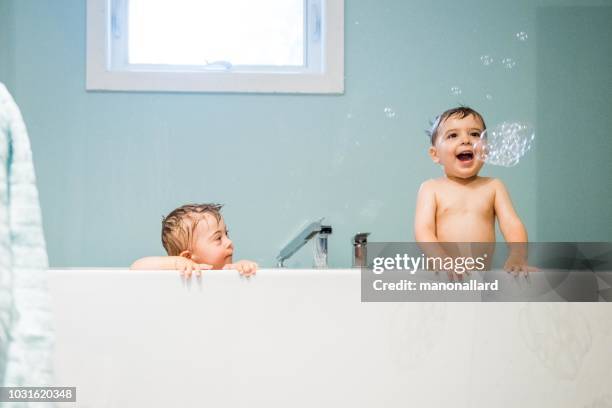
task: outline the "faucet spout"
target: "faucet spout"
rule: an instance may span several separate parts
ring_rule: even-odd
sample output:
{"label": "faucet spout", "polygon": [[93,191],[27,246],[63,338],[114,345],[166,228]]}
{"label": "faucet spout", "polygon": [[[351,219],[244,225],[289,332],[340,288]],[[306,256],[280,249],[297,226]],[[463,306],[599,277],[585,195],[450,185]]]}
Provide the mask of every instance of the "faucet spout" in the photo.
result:
{"label": "faucet spout", "polygon": [[283,267],[284,261],[288,259],[301,248],[311,239],[318,234],[317,244],[315,248],[315,266],[320,267],[327,267],[327,237],[332,231],[331,226],[322,225],[323,217],[317,221],[311,222],[286,245],[280,251],[276,258],[278,267]]}

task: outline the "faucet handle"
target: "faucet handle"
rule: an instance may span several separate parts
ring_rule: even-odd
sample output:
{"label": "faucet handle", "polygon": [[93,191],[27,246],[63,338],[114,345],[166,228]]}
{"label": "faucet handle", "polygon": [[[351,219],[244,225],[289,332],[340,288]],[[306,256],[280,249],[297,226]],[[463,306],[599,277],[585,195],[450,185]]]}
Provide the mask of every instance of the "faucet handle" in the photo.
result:
{"label": "faucet handle", "polygon": [[368,232],[364,232],[366,233],[358,233],[355,235],[354,236],[352,240],[353,245],[359,245],[366,244],[367,242],[367,237],[371,234]]}
{"label": "faucet handle", "polygon": [[353,253],[352,268],[362,268],[366,266],[367,260],[367,237],[371,234],[366,232],[367,233],[358,233],[354,236],[352,240],[353,247]]}

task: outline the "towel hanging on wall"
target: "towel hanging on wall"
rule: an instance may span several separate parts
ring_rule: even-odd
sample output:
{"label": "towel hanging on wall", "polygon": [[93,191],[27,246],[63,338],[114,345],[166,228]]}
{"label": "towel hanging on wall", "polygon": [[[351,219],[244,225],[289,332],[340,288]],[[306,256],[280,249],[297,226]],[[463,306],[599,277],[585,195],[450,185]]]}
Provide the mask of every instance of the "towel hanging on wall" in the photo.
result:
{"label": "towel hanging on wall", "polygon": [[[53,336],[46,279],[48,262],[32,156],[28,134],[19,109],[6,87],[0,82],[0,386],[52,386],[52,356]],[[15,407],[28,407],[28,403],[15,403]]]}

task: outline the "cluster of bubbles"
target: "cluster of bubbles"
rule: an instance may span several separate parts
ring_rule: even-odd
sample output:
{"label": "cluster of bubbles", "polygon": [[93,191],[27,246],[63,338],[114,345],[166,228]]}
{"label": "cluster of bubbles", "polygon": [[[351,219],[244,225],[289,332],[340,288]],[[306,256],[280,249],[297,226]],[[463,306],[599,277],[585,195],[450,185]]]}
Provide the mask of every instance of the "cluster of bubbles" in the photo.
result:
{"label": "cluster of bubbles", "polygon": [[[506,57],[501,60],[501,64],[508,69],[512,69],[516,66],[516,62],[512,58]],[[494,60],[491,56],[487,55],[483,55],[479,58],[484,66],[489,66],[493,64]]]}
{"label": "cluster of bubbles", "polygon": [[396,115],[395,111],[391,108],[389,107],[385,107],[384,110],[383,110],[386,117],[391,119],[395,117]]}
{"label": "cluster of bubbles", "polygon": [[[505,57],[500,61],[501,65],[507,69],[507,70],[511,70],[515,68],[517,64],[515,60],[509,57]],[[495,61],[491,55],[485,54],[480,56],[480,60],[483,66],[491,66]],[[520,31],[515,33],[515,37],[522,42],[526,42],[528,39],[528,33],[524,31]],[[451,93],[455,95],[461,95],[461,89],[457,87],[451,87]],[[493,100],[493,96],[488,93],[484,96],[489,101]]]}
{"label": "cluster of bubbles", "polygon": [[481,139],[474,147],[477,158],[489,164],[507,167],[515,166],[531,147],[535,137],[534,129],[530,124],[518,122],[504,122],[491,129],[486,130],[481,134]]}
{"label": "cluster of bubbles", "polygon": [[508,69],[511,69],[515,67],[516,66],[516,62],[511,58],[505,58],[502,60],[502,64]]}
{"label": "cluster of bubbles", "polygon": [[488,55],[482,55],[480,58],[482,63],[484,66],[488,66],[492,64],[494,61],[492,57]]}
{"label": "cluster of bubbles", "polygon": [[[501,63],[505,68],[510,69],[514,68],[516,65],[516,61],[509,57],[508,57],[501,59]],[[480,57],[481,61],[484,66],[488,66],[492,64],[494,62],[493,58],[487,55],[484,55]]]}
{"label": "cluster of bubbles", "polygon": [[528,37],[528,34],[526,32],[522,31],[521,31],[517,33],[516,34],[516,38],[520,41],[527,41]]}
{"label": "cluster of bubbles", "polygon": [[462,90],[458,86],[454,86],[451,88],[451,92],[452,94],[457,96],[462,94]]}

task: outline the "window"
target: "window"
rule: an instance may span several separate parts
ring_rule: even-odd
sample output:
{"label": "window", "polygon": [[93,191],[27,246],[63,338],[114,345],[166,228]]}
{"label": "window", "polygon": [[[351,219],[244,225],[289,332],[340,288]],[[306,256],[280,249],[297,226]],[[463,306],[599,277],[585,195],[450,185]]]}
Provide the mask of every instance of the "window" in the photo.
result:
{"label": "window", "polygon": [[148,91],[299,93],[342,93],[344,89],[343,12],[344,0],[88,0],[87,19],[87,90]]}

